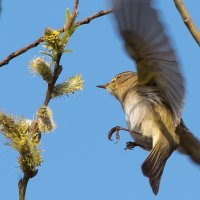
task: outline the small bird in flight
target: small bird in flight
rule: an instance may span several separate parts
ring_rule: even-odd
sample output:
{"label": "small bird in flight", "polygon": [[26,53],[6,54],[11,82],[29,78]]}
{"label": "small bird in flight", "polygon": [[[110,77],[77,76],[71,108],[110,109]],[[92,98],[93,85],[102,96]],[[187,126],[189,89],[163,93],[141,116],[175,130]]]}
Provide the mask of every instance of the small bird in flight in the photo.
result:
{"label": "small bird in flight", "polygon": [[[138,146],[151,152],[142,165],[142,171],[145,176],[149,178],[149,181],[154,194],[158,193],[161,177],[167,160],[170,156],[178,147],[180,143],[180,135],[175,131],[181,120],[181,112],[183,105],[185,89],[184,88],[184,82],[178,62],[175,53],[165,32],[163,25],[160,21],[157,12],[152,6],[152,1],[148,0],[112,0],[113,8],[119,31],[124,41],[126,50],[131,57],[135,60],[137,68],[137,73],[128,71],[121,73],[116,76],[107,84],[98,86],[98,87],[107,89],[109,93],[115,96],[119,100],[124,111],[128,130],[135,141],[127,143],[127,148]],[[127,130],[120,127],[116,127],[110,130],[110,137],[114,131]]]}

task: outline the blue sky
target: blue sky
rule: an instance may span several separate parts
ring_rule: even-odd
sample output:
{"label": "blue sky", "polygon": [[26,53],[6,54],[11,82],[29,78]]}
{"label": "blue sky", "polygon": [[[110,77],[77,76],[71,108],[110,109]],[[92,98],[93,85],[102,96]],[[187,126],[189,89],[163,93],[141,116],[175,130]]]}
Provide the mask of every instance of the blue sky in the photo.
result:
{"label": "blue sky", "polygon": [[[143,177],[140,166],[149,153],[139,149],[131,151],[124,151],[125,142],[131,139],[127,133],[121,133],[121,140],[115,145],[107,140],[107,133],[111,127],[118,125],[125,126],[124,115],[119,103],[111,96],[103,90],[97,89],[96,85],[105,83],[118,73],[128,70],[135,70],[134,65],[124,50],[122,41],[116,30],[113,19],[110,15],[96,20],[87,25],[81,26],[72,37],[68,47],[74,51],[70,54],[64,55],[61,61],[64,69],[58,83],[75,74],[81,73],[85,82],[84,90],[68,97],[60,98],[51,101],[49,106],[53,110],[57,128],[53,133],[42,137],[41,146],[43,150],[43,162],[36,177],[30,181],[27,190],[27,200],[42,199],[52,200],[56,199],[85,200],[111,200],[156,199],[160,200],[177,199],[199,199],[199,191],[200,169],[186,157],[178,153],[174,153],[168,161],[162,179],[159,193],[156,198],[152,193],[147,178]],[[14,1],[3,0],[3,10],[0,20],[1,35],[0,40],[0,58],[3,58],[13,51],[22,47],[40,37],[46,27],[59,28],[63,26],[66,7],[72,9],[74,1],[70,0],[51,1],[43,0],[28,1],[24,0]],[[184,25],[172,1],[160,1],[156,0],[155,5],[159,8],[162,19],[165,23],[167,31],[171,37],[173,45],[177,52],[185,79],[187,92],[183,114],[185,122],[195,135],[200,138],[199,119],[199,103],[200,69],[199,65],[200,61],[199,48]],[[39,54],[42,46],[39,46],[13,60],[6,66],[0,68],[0,89],[1,93],[0,104],[0,110],[32,119],[36,111],[42,104],[46,90],[46,85],[39,77],[31,75],[27,67],[30,60]],[[9,147],[4,145],[5,139],[0,136],[0,178],[0,199],[18,199],[18,191],[17,184],[22,175],[19,169],[16,159],[18,154]],[[80,1],[78,20],[80,20],[100,10],[109,8],[108,2],[104,0],[93,1],[89,0]],[[200,2],[185,0],[184,2],[197,26],[200,28],[199,12]]]}

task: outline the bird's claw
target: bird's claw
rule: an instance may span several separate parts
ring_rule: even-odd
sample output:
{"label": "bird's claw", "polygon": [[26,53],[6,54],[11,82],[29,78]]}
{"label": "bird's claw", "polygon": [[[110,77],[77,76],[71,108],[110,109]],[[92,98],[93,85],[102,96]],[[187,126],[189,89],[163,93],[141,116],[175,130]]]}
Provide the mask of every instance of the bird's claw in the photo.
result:
{"label": "bird's claw", "polygon": [[133,150],[137,145],[138,147],[138,144],[134,142],[130,141],[128,142],[126,142],[126,148],[125,146],[124,150]]}
{"label": "bird's claw", "polygon": [[130,142],[126,142],[126,148],[125,146],[124,150],[132,150],[136,147],[139,146],[137,147],[146,148],[144,146],[135,142],[129,141]]}
{"label": "bird's claw", "polygon": [[129,129],[128,129],[118,126],[111,128],[108,134],[108,138],[110,141],[114,141],[112,140],[112,136],[115,132],[116,134],[116,140],[115,144],[120,140],[120,136],[119,131],[121,130],[130,132]]}
{"label": "bird's claw", "polygon": [[120,139],[119,129],[120,130],[121,130],[119,126],[118,126],[111,128],[109,132],[108,133],[108,139],[111,141],[113,141],[112,137],[115,132],[116,134],[116,142],[114,143],[117,143]]}

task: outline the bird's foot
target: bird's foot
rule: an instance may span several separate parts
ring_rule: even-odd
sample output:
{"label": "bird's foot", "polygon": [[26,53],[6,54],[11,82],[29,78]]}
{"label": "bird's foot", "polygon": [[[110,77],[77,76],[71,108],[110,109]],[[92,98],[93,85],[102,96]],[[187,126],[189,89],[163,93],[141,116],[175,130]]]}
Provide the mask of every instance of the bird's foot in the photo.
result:
{"label": "bird's foot", "polygon": [[143,147],[143,148],[145,147],[135,142],[129,141],[130,142],[126,142],[126,148],[125,146],[124,150],[133,150],[135,147],[140,146],[138,147]]}
{"label": "bird's foot", "polygon": [[120,136],[119,132],[120,130],[127,131],[130,133],[131,133],[130,130],[119,126],[117,126],[112,128],[111,128],[108,134],[108,138],[110,141],[114,141],[112,139],[113,134],[116,133],[116,142],[114,143],[116,143],[120,140]]}

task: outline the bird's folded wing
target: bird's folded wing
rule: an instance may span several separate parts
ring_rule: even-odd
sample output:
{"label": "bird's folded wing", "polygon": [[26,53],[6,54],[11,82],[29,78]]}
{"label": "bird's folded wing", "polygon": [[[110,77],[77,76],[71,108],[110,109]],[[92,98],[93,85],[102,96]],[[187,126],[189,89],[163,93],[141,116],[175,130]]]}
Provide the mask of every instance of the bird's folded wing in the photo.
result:
{"label": "bird's folded wing", "polygon": [[156,84],[156,85],[168,103],[173,113],[174,119],[177,124],[180,118],[180,114],[182,107],[184,95],[184,85],[183,80],[175,54],[165,33],[156,11],[151,5],[153,1],[147,0],[112,0],[114,12],[116,18],[120,33],[124,40],[126,48],[130,56],[136,61],[139,80],[139,85],[149,85]]}

